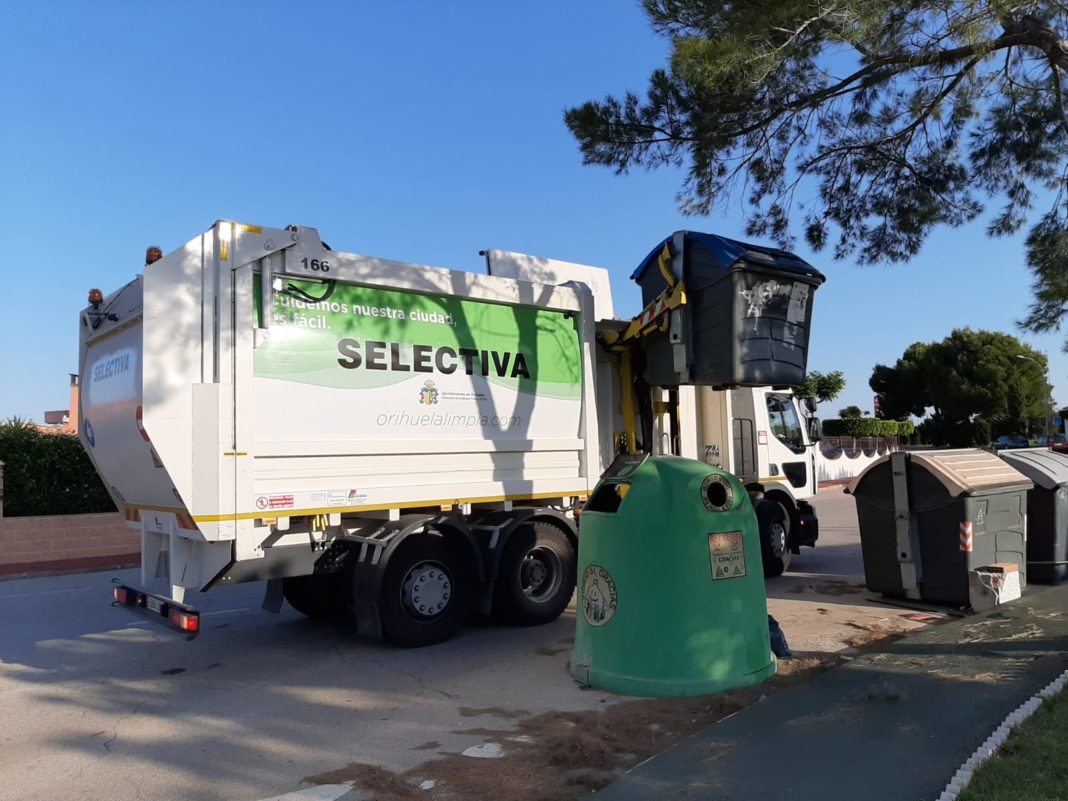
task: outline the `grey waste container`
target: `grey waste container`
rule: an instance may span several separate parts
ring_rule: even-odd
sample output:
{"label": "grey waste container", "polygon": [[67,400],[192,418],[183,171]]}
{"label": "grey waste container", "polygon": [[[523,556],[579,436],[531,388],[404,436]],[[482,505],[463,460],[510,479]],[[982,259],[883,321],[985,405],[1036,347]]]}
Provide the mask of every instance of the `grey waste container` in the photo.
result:
{"label": "grey waste container", "polygon": [[969,605],[968,573],[975,568],[996,563],[1017,563],[1022,585],[1026,584],[1026,495],[1032,484],[1025,476],[989,452],[976,449],[891,453],[871,465],[846,488],[856,502],[867,588],[886,595],[913,598],[959,606]]}
{"label": "grey waste container", "polygon": [[[668,275],[684,281],[687,301],[675,314],[675,324],[668,330],[655,333],[646,338],[645,380],[658,387],[685,384],[724,386],[802,385],[805,377],[814,291],[826,280],[820,272],[793,253],[744,243],[711,234],[680,230],[657,245],[631,276],[641,286],[644,304],[652,303],[668,286]],[[662,269],[660,258],[666,244],[672,252],[670,269]]]}
{"label": "grey waste container", "polygon": [[1055,584],[1068,579],[1068,524],[1068,455],[1046,449],[1002,451],[1000,457],[1034,483],[1034,488],[1028,493],[1027,512],[1027,578],[1034,583]]}

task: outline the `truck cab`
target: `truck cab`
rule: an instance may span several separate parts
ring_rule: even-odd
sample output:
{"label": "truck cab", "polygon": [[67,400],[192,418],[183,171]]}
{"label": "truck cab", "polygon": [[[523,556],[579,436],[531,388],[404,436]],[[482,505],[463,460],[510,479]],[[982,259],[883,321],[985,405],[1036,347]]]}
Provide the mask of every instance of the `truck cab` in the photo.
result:
{"label": "truck cab", "polygon": [[753,495],[760,525],[766,575],[781,574],[802,545],[813,546],[818,538],[817,518],[809,501],[816,495],[818,486],[817,445],[820,434],[819,420],[812,415],[813,402],[803,408],[803,401],[789,388],[760,387],[731,390],[730,394],[732,438],[731,470],[741,479]]}

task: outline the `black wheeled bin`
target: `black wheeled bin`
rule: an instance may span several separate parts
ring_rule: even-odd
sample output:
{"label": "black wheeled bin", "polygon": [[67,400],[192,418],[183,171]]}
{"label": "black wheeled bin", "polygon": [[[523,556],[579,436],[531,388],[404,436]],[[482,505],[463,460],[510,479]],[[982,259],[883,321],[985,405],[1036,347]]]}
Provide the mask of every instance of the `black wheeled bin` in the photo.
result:
{"label": "black wheeled bin", "polygon": [[847,490],[856,501],[867,588],[885,595],[920,599],[958,606],[970,604],[968,573],[976,568],[997,563],[1018,564],[1022,586],[1026,585],[1026,530],[1027,494],[1032,485],[1028,478],[990,452],[975,449],[891,453],[876,462],[852,481]]}
{"label": "black wheeled bin", "polygon": [[1057,584],[1068,578],[1068,487],[1068,455],[1044,449],[1001,451],[1001,458],[1033,482],[1034,488],[1028,493],[1027,512],[1028,516],[1027,537],[1027,577],[1032,583]]}
{"label": "black wheeled bin", "polygon": [[[684,281],[687,302],[673,313],[671,328],[648,336],[645,379],[656,387],[683,384],[725,386],[801,385],[805,377],[814,291],[825,281],[824,275],[796,255],[781,250],[743,243],[713,234],[679,231],[657,245],[630,277],[640,284],[645,305],[656,300],[671,282]],[[670,268],[660,260],[666,244],[671,250]]]}

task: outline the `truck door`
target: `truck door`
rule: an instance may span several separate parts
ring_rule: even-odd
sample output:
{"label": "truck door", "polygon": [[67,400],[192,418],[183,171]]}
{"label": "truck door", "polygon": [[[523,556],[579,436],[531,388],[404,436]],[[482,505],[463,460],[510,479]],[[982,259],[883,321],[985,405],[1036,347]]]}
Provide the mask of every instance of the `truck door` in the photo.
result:
{"label": "truck door", "polygon": [[804,427],[798,413],[794,397],[789,394],[766,393],[769,435],[766,439],[767,477],[784,477],[797,494],[804,496],[812,479],[812,469]]}
{"label": "truck door", "polygon": [[758,449],[758,440],[760,433],[766,433],[759,430],[765,428],[762,409],[760,415],[755,414],[753,399],[757,392],[750,389],[731,390],[732,434],[732,472],[744,481],[755,481],[761,476]]}

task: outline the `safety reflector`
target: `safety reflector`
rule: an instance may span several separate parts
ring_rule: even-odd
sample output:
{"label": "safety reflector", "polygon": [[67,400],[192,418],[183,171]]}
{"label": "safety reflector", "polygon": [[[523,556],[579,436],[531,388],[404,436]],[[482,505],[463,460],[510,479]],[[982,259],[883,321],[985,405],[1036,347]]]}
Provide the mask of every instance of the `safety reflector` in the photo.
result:
{"label": "safety reflector", "polygon": [[144,428],[143,423],[143,410],[142,406],[137,406],[135,413],[136,424],[140,435],[144,441],[149,442],[150,438]]}
{"label": "safety reflector", "polygon": [[961,552],[969,553],[973,553],[973,524],[970,522],[962,522],[959,527],[960,531],[959,538]]}
{"label": "safety reflector", "polygon": [[122,605],[127,605],[129,602],[129,591],[124,587],[115,587],[113,590],[113,596],[116,602]]}

